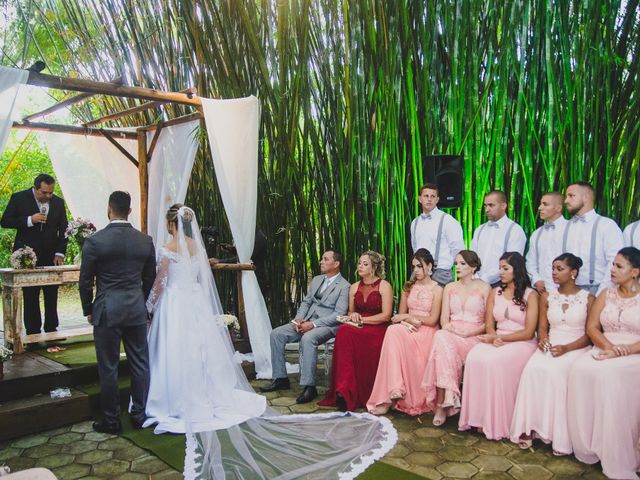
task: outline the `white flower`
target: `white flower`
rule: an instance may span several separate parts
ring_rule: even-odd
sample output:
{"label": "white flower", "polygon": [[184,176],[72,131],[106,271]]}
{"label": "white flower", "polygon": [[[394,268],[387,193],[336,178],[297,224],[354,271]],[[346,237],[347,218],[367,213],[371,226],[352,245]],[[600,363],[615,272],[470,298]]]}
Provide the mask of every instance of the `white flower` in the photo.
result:
{"label": "white flower", "polygon": [[0,346],[0,362],[4,362],[6,361],[12,356],[13,352],[9,349],[3,346]]}
{"label": "white flower", "polygon": [[239,330],[240,326],[237,318],[235,315],[227,314],[222,314],[217,316],[217,321],[220,326],[230,327],[235,330]]}

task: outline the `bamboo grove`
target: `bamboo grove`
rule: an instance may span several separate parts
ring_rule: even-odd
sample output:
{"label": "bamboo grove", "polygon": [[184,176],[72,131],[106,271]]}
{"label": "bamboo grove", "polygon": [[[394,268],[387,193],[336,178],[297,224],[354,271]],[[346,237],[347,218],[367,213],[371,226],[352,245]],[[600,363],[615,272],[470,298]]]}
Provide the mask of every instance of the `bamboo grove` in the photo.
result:
{"label": "bamboo grove", "polygon": [[[1,64],[25,66],[42,57],[52,73],[106,80],[121,75],[140,85],[175,90],[196,86],[200,95],[219,98],[258,95],[262,105],[258,221],[270,244],[263,287],[274,325],[286,321],[305,290],[309,275],[317,270],[321,250],[331,245],[343,252],[346,277],[353,282],[358,254],[371,247],[386,254],[388,277],[398,292],[408,266],[408,224],[418,212],[416,200],[419,185],[424,181],[426,156],[439,153],[464,155],[465,162],[464,206],[451,212],[460,219],[468,242],[474,227],[483,221],[481,205],[485,191],[504,188],[510,198],[510,215],[529,232],[536,228],[538,200],[544,191],[563,190],[569,181],[589,180],[599,193],[598,210],[624,225],[640,216],[640,73],[640,20],[638,0],[616,1],[584,0],[460,0],[456,1],[398,0],[17,0],[5,33]],[[226,225],[207,149],[203,147],[194,170],[187,201],[206,219],[202,224]],[[101,99],[73,111],[82,120],[126,106],[113,99]],[[185,113],[167,108],[125,120],[131,126]]]}

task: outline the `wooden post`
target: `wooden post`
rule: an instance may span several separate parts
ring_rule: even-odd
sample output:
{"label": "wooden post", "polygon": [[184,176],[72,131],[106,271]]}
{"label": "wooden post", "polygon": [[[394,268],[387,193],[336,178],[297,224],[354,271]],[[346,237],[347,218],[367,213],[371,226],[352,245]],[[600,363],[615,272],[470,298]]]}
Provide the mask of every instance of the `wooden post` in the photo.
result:
{"label": "wooden post", "polygon": [[22,288],[5,285],[3,285],[2,293],[3,299],[4,340],[5,347],[11,346],[14,353],[19,354],[24,353],[24,348],[22,340],[22,328],[23,323],[22,314]]}
{"label": "wooden post", "polygon": [[248,339],[249,337],[246,318],[244,299],[242,285],[242,279],[243,271],[237,271],[237,284],[238,306],[238,320],[240,325],[241,337],[244,339]]}
{"label": "wooden post", "polygon": [[148,234],[147,229],[148,226],[147,221],[148,197],[148,175],[147,148],[146,131],[137,131],[138,147],[138,166],[140,186],[140,221],[141,231]]}

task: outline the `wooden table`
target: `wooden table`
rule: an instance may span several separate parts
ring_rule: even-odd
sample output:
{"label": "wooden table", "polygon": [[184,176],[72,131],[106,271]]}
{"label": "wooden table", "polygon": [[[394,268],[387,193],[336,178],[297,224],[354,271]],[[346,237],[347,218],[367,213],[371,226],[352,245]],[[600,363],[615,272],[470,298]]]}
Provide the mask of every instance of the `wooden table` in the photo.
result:
{"label": "wooden table", "polygon": [[[7,268],[0,269],[0,279],[2,286],[4,333],[4,340],[5,346],[11,346],[15,354],[24,353],[24,344],[35,341],[42,341],[55,338],[44,338],[47,334],[29,335],[38,338],[28,339],[23,338],[22,299],[22,288],[26,287],[60,285],[78,282],[80,266],[75,265],[71,266],[54,266],[23,270]],[[86,334],[74,331],[66,331],[63,336],[65,338],[74,334]],[[59,332],[50,332],[54,334],[60,335]]]}

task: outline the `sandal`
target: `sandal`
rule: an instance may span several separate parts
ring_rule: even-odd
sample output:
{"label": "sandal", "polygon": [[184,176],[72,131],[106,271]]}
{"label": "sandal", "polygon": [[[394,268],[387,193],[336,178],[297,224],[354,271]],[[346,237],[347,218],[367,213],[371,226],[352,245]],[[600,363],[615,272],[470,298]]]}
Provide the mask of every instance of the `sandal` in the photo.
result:
{"label": "sandal", "polygon": [[447,416],[445,409],[441,407],[438,407],[436,411],[432,422],[434,426],[438,427],[444,424],[446,420]]}
{"label": "sandal", "polygon": [[552,450],[552,454],[557,457],[567,456],[571,454],[568,453],[565,453],[554,450]]}
{"label": "sandal", "polygon": [[523,450],[527,450],[531,448],[533,443],[533,439],[531,438],[528,439],[524,438],[520,438],[519,442],[518,443],[519,448]]}

